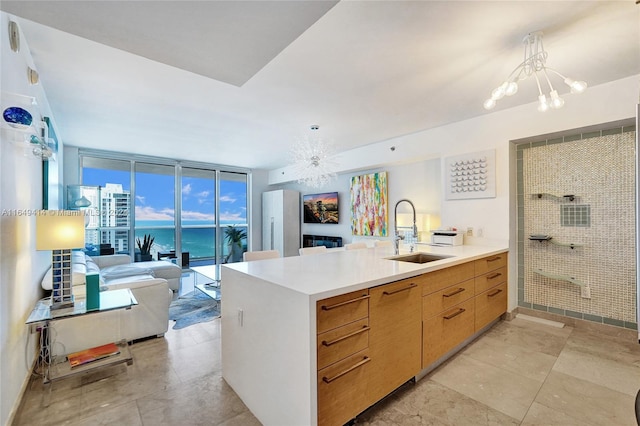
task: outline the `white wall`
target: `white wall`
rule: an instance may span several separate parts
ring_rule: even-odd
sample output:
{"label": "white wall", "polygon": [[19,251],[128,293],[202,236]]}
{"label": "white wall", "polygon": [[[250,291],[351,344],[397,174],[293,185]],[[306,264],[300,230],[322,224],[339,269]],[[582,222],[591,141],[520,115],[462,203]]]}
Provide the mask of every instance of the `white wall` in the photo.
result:
{"label": "white wall", "polygon": [[[276,189],[291,189],[299,191],[302,195],[327,192],[339,192],[339,224],[301,224],[301,234],[336,236],[343,237],[343,245],[353,241],[350,218],[350,181],[352,176],[380,172],[387,172],[388,186],[388,239],[393,236],[394,225],[393,221],[394,205],[401,199],[408,199],[412,201],[418,213],[440,214],[441,183],[440,185],[440,159],[434,159],[399,165],[394,165],[341,174],[333,181],[321,188],[310,188],[302,184],[294,183],[283,184],[270,187],[269,190]],[[409,213],[408,205],[402,204],[398,209],[398,213]]]}
{"label": "white wall", "polygon": [[[42,162],[31,155],[25,156],[22,148],[6,141],[8,134],[4,129],[0,136],[0,264],[0,424],[7,424],[11,419],[20,401],[21,393],[30,376],[30,371],[35,355],[35,335],[29,335],[25,322],[37,300],[43,296],[39,283],[50,264],[51,252],[35,252],[35,218],[32,211],[42,208]],[[7,38],[9,15],[0,12],[1,74],[0,86],[2,99],[8,99],[6,93],[13,93],[36,97],[41,115],[51,116],[42,85],[32,86],[27,81],[27,65],[35,69],[26,40],[21,36],[20,52],[12,52]]]}

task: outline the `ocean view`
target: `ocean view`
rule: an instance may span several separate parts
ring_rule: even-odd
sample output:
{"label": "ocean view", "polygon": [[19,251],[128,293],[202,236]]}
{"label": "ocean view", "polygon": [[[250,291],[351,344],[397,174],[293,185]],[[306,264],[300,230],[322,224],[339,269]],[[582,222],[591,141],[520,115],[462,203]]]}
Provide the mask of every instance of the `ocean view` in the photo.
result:
{"label": "ocean view", "polygon": [[[191,258],[211,258],[215,257],[215,225],[213,221],[182,221],[182,251],[189,252]],[[152,253],[155,260],[157,252],[166,252],[175,248],[175,237],[174,222],[169,220],[138,220],[136,224],[135,237],[142,239],[145,234],[150,234],[155,238]],[[246,228],[246,224],[241,224],[230,221],[221,221],[221,226],[241,226]],[[228,249],[225,244],[223,248],[223,256],[227,255]]]}

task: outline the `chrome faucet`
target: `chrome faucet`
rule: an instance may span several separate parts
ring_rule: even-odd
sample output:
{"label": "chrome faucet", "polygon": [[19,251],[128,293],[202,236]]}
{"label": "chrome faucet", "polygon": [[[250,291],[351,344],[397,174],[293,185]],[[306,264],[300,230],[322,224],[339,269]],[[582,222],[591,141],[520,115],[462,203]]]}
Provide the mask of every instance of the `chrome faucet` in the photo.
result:
{"label": "chrome faucet", "polygon": [[[414,237],[417,237],[418,232],[416,224],[416,212],[414,204],[410,200],[406,199],[400,199],[396,204],[394,210],[394,232],[395,234],[394,239],[394,243],[395,255],[399,254],[399,242],[404,239],[404,236],[399,235],[397,221],[397,208],[400,203],[405,202],[409,203],[412,209],[413,215],[413,231]],[[413,245],[410,250],[413,251]]]}

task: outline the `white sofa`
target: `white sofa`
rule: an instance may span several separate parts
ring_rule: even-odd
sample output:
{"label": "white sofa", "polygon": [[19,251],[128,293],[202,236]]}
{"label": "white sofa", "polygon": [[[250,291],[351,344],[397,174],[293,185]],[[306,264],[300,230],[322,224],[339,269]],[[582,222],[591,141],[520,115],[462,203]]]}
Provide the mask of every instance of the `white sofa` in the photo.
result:
{"label": "white sofa", "polygon": [[[78,299],[85,297],[86,274],[99,272],[101,291],[109,291],[122,288],[130,288],[138,303],[129,310],[119,310],[100,312],[54,321],[51,329],[52,344],[52,353],[56,355],[70,353],[124,339],[128,341],[154,336],[161,336],[168,330],[169,316],[169,308],[173,295],[167,279],[157,276],[153,269],[136,264],[124,264],[124,258],[129,259],[127,255],[111,255],[92,258],[81,252],[73,252],[72,264],[73,270],[73,294]],[[47,289],[47,279],[46,275],[42,285]],[[176,267],[180,268],[168,262],[163,262]],[[51,282],[50,277],[48,281],[49,287]]]}

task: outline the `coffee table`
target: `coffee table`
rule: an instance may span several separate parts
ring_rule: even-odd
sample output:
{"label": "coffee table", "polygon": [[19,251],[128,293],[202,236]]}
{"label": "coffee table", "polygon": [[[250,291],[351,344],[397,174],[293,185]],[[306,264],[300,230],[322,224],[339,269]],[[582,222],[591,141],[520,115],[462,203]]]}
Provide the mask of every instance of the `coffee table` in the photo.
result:
{"label": "coffee table", "polygon": [[206,265],[202,266],[196,266],[189,268],[204,279],[201,280],[196,277],[196,281],[195,288],[213,299],[220,304],[221,300],[220,280],[216,278],[219,265]]}

